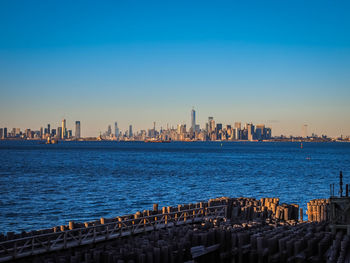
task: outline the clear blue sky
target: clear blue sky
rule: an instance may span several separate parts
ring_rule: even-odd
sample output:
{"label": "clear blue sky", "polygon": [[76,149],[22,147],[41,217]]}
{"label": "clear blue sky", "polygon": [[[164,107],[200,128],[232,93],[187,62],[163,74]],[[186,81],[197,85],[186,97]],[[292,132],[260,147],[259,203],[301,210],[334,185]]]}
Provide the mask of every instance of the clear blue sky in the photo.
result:
{"label": "clear blue sky", "polygon": [[197,111],[197,119],[202,128],[208,116],[214,116],[215,120],[224,124],[230,124],[236,121],[259,123],[265,123],[273,128],[273,134],[301,134],[301,126],[306,122],[309,126],[309,132],[332,135],[350,135],[350,1],[125,1],[95,2],[83,1],[31,1],[1,0],[0,6],[0,126],[37,129],[49,123],[55,128],[64,116],[67,120],[68,127],[72,129],[74,120],[81,120],[83,136],[93,136],[107,129],[107,125],[117,121],[123,130],[132,124],[135,130],[149,128],[155,120],[158,127],[190,122],[190,111],[193,105]]}

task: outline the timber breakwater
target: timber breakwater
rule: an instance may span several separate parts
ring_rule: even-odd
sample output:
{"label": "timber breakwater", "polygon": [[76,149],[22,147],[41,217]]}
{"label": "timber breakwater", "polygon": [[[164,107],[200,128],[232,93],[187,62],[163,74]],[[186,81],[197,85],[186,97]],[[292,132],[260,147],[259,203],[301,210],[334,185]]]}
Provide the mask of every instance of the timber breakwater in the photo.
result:
{"label": "timber breakwater", "polygon": [[0,262],[87,263],[92,262],[115,263],[182,262],[297,262],[350,262],[350,202],[348,186],[343,197],[342,181],[340,181],[340,196],[334,196],[334,189],[329,199],[311,200],[307,205],[308,221],[303,221],[303,212],[297,204],[284,204],[277,198],[235,198],[223,197],[192,204],[185,204],[174,207],[169,206],[160,208],[155,203],[152,210],[140,211],[134,214],[81,223],[73,222],[48,229],[17,234],[9,233],[0,236]]}

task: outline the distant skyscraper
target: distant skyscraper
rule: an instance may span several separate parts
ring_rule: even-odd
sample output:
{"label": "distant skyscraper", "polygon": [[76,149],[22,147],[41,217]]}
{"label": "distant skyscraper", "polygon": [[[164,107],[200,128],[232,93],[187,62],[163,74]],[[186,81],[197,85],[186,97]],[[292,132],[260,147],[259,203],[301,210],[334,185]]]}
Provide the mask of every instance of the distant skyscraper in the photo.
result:
{"label": "distant skyscraper", "polygon": [[236,140],[238,140],[242,139],[241,136],[241,122],[235,122],[234,127],[235,127],[234,132],[235,130],[235,136],[234,136]]}
{"label": "distant skyscraper", "polygon": [[153,122],[153,129],[150,129],[148,135],[149,137],[154,138],[156,137],[156,122]]}
{"label": "distant skyscraper", "polygon": [[254,126],[251,122],[250,124],[247,124],[248,136],[248,140],[250,141],[254,140],[254,133],[255,135],[254,130]]}
{"label": "distant skyscraper", "polygon": [[3,137],[3,128],[0,128],[0,139],[4,138]]}
{"label": "distant skyscraper", "polygon": [[62,126],[61,139],[65,139],[67,135],[66,128],[66,121],[64,118],[62,121]]}
{"label": "distant skyscraper", "polygon": [[182,133],[185,134],[186,132],[186,124],[182,125]]}
{"label": "distant skyscraper", "polygon": [[31,130],[29,129],[25,129],[25,136],[28,138],[32,137],[31,136]]}
{"label": "distant skyscraper", "polygon": [[3,138],[7,138],[8,132],[7,134],[7,129],[5,126],[3,133]]}
{"label": "distant skyscraper", "polygon": [[267,140],[271,139],[272,135],[272,131],[271,128],[266,128],[266,134],[265,139],[269,139]]}
{"label": "distant skyscraper", "polygon": [[119,130],[117,122],[115,122],[115,137],[118,138],[119,136]]}
{"label": "distant skyscraper", "polygon": [[214,117],[208,117],[209,131],[210,132],[214,132],[215,130],[215,122],[213,118]]}
{"label": "distant skyscraper", "polygon": [[108,125],[107,134],[107,136],[111,136],[112,132],[111,125]]}
{"label": "distant skyscraper", "polygon": [[193,108],[191,111],[191,126],[192,132],[195,132],[196,120],[195,111]]}
{"label": "distant skyscraper", "polygon": [[132,129],[132,125],[129,125],[129,137],[130,139],[133,135]]}
{"label": "distant skyscraper", "polygon": [[75,124],[75,138],[78,139],[81,137],[81,128],[80,121],[76,121]]}
{"label": "distant skyscraper", "polygon": [[197,125],[196,123],[195,128],[195,132],[199,133],[200,131],[200,125],[199,124]]}
{"label": "distant skyscraper", "polygon": [[255,135],[257,140],[261,140],[266,139],[266,129],[264,124],[258,124],[257,126],[256,124]]}
{"label": "distant skyscraper", "polygon": [[177,133],[180,134],[181,134],[181,129],[182,127],[181,126],[183,125],[179,124],[177,126]]}
{"label": "distant skyscraper", "polygon": [[40,138],[42,138],[44,133],[43,131],[43,127],[41,127],[40,130]]}
{"label": "distant skyscraper", "polygon": [[50,128],[50,124],[48,124],[47,127],[47,133],[50,134],[51,132]]}
{"label": "distant skyscraper", "polygon": [[57,137],[58,139],[62,139],[62,133],[63,135],[62,131],[62,127],[58,127],[57,130]]}

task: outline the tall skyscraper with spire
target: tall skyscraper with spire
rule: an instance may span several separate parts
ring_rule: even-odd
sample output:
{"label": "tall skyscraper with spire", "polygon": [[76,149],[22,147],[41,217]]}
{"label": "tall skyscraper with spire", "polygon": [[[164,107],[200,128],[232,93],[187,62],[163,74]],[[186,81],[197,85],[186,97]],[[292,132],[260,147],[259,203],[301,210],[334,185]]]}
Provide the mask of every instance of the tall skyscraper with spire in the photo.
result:
{"label": "tall skyscraper with spire", "polygon": [[193,108],[191,111],[191,126],[192,132],[195,132],[196,122],[195,111]]}

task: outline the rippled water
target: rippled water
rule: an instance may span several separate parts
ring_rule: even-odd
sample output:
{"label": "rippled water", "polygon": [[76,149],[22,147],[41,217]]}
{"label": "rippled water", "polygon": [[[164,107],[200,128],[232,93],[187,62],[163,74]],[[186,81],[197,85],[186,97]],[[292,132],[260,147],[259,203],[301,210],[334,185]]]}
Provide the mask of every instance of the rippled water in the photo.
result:
{"label": "rippled water", "polygon": [[306,209],[306,202],[314,198],[325,198],[329,196],[329,183],[338,183],[339,170],[343,170],[345,183],[350,183],[350,143],[304,143],[302,150],[299,143],[232,143],[209,142],[157,144],[137,142],[66,142],[55,145],[47,145],[36,142],[0,141],[0,232],[41,229],[63,224],[71,220],[84,221],[106,217],[112,217],[151,208],[153,203],[164,205],[174,205],[199,201],[222,196],[238,197],[242,196],[259,198],[264,197],[280,197],[281,202],[297,203]]}

